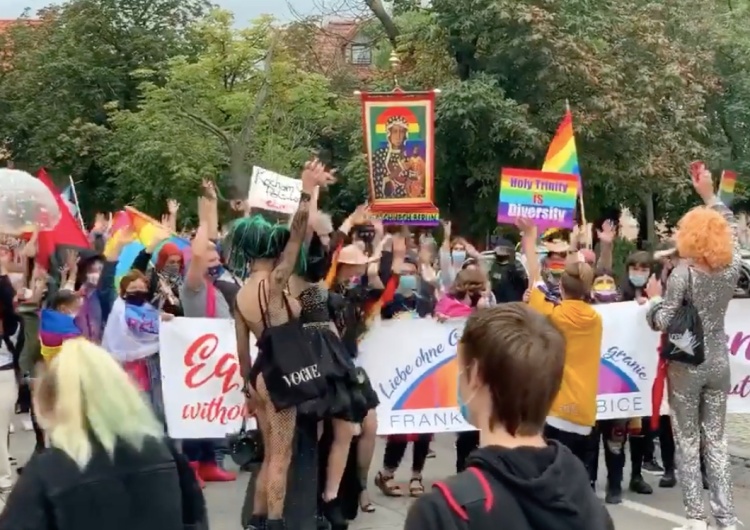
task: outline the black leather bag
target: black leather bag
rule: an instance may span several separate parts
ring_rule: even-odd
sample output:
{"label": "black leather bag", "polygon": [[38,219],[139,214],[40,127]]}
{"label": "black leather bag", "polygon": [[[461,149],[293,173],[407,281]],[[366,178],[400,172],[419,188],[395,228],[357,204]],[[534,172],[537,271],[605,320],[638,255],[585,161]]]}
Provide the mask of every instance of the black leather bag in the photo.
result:
{"label": "black leather bag", "polygon": [[231,459],[241,468],[245,468],[250,465],[262,463],[264,456],[264,447],[262,437],[259,430],[246,430],[246,419],[243,419],[242,425],[239,432],[228,436],[230,455]]}

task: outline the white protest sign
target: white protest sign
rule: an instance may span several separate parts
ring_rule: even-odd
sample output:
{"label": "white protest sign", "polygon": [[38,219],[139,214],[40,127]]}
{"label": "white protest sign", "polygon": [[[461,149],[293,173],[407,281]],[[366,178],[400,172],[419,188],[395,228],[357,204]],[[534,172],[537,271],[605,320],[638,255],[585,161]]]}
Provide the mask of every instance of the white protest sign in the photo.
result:
{"label": "white protest sign", "polygon": [[[234,321],[227,319],[193,318],[176,318],[171,321],[162,323],[160,329],[160,358],[164,406],[168,433],[171,438],[178,439],[205,438],[224,438],[227,434],[239,432],[246,409],[242,387],[243,383],[238,362]],[[255,429],[255,419],[250,419],[246,428]],[[255,357],[254,339],[251,343],[251,357]]]}
{"label": "white protest sign", "polygon": [[[455,360],[456,348],[464,323],[463,319],[441,323],[428,318],[376,322],[361,342],[358,362],[367,372],[380,401],[378,409],[378,434],[432,433],[471,430],[470,426],[459,415],[457,405],[457,387],[458,367]],[[645,320],[646,307],[632,302],[596,306],[603,319],[604,331],[598,387],[597,414],[598,419],[630,418],[651,415],[651,394],[658,361],[657,349],[659,334],[649,329]],[[731,372],[728,411],[732,413],[750,413],[750,321],[746,316],[750,311],[750,300],[732,300],[726,318]]]}
{"label": "white protest sign", "polygon": [[255,166],[253,170],[248,197],[248,205],[252,208],[259,208],[290,215],[294,214],[298,207],[302,186],[301,180],[292,178]]}

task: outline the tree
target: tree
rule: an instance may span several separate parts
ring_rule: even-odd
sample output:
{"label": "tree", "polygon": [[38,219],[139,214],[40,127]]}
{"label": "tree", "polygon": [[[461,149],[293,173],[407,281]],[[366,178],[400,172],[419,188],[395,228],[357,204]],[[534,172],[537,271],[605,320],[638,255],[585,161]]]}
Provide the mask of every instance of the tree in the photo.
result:
{"label": "tree", "polygon": [[8,69],[0,81],[0,105],[7,110],[0,125],[0,137],[10,137],[15,162],[20,166],[32,169],[45,165],[60,175],[71,175],[82,184],[78,192],[85,206],[111,207],[113,196],[105,185],[106,179],[99,162],[106,143],[107,104],[114,102],[123,109],[135,109],[139,98],[138,85],[144,79],[132,75],[138,70],[149,69],[153,83],[159,83],[161,65],[174,55],[191,55],[193,47],[190,28],[194,21],[205,13],[208,4],[203,0],[72,0],[59,7],[50,7],[41,12],[41,24],[33,26],[19,25],[11,36],[23,43],[14,47]]}
{"label": "tree", "polygon": [[[493,228],[499,169],[503,166],[540,167],[550,139],[563,114],[567,100],[572,108],[588,218],[596,218],[601,208],[625,205],[638,212],[646,200],[658,193],[661,205],[684,204],[690,190],[684,179],[688,162],[698,157],[709,159],[715,148],[713,119],[705,110],[712,100],[720,95],[719,77],[712,66],[715,49],[711,35],[713,7],[702,7],[695,23],[695,3],[681,0],[667,4],[641,0],[589,2],[580,0],[558,3],[502,0],[433,0],[431,9],[423,10],[410,6],[392,19],[398,30],[396,41],[402,60],[401,83],[410,88],[443,88],[437,107],[437,175],[440,205],[465,228],[478,234]],[[453,64],[452,79],[446,78],[444,65]],[[452,193],[468,186],[472,195]],[[473,207],[479,195],[481,214]],[[469,219],[484,219],[470,227]]]}
{"label": "tree", "polygon": [[327,80],[321,75],[304,71],[292,59],[270,17],[261,19],[246,29],[234,30],[232,16],[228,12],[217,10],[193,28],[199,52],[193,57],[177,57],[168,62],[162,85],[150,81],[150,72],[139,88],[143,96],[136,110],[118,109],[110,114],[113,130],[104,164],[112,173],[111,182],[121,200],[128,200],[138,190],[133,202],[148,210],[158,208],[168,194],[184,202],[193,197],[199,181],[205,177],[224,176],[223,185],[238,188],[246,195],[251,166],[255,165],[293,176],[326,136],[336,128],[341,112]]}

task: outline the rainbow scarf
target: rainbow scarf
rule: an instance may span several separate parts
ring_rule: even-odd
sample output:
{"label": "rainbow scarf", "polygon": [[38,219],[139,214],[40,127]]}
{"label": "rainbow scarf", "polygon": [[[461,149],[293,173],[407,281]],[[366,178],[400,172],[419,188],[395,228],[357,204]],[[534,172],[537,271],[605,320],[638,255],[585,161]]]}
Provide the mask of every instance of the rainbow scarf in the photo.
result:
{"label": "rainbow scarf", "polygon": [[70,315],[65,314],[51,309],[42,309],[40,316],[39,336],[41,347],[41,353],[47,363],[59,353],[65,340],[81,336],[82,332],[75,323],[74,318]]}

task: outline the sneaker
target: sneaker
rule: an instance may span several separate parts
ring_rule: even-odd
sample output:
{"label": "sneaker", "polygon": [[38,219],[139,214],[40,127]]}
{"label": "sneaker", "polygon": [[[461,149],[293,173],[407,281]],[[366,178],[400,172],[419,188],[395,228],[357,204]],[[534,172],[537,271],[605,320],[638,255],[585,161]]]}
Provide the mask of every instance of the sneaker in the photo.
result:
{"label": "sneaker", "polygon": [[629,485],[630,492],[631,491],[638,494],[648,495],[653,493],[652,487],[644,480],[642,476],[632,476]]}
{"label": "sneaker", "polygon": [[23,417],[21,420],[23,430],[27,432],[33,431],[33,424],[30,418],[31,417]]}
{"label": "sneaker", "polygon": [[607,504],[614,505],[621,504],[623,500],[622,495],[622,490],[621,485],[617,484],[608,485],[605,494],[605,503]]}
{"label": "sneaker", "polygon": [[199,471],[199,463],[197,462],[189,462],[189,464],[195,475],[197,481],[201,489],[205,488],[205,483]]}
{"label": "sneaker", "polygon": [[642,468],[646,472],[652,474],[660,475],[664,473],[664,469],[654,458],[653,460],[644,462]]}
{"label": "sneaker", "polygon": [[665,470],[665,471],[659,482],[659,488],[672,488],[676,486],[677,481],[676,476],[674,470]]}
{"label": "sneaker", "polygon": [[198,473],[201,479],[205,482],[228,482],[235,481],[237,477],[235,473],[229,472],[224,470],[214,462],[209,463],[200,463],[198,466]]}
{"label": "sneaker", "polygon": [[687,524],[680,527],[676,527],[672,530],[709,530],[708,522],[700,520],[689,520]]}

